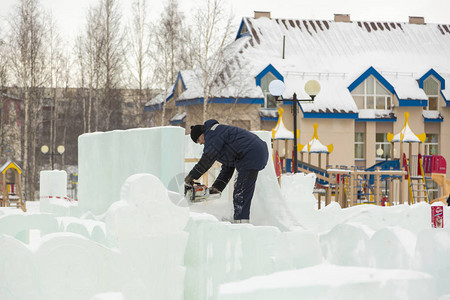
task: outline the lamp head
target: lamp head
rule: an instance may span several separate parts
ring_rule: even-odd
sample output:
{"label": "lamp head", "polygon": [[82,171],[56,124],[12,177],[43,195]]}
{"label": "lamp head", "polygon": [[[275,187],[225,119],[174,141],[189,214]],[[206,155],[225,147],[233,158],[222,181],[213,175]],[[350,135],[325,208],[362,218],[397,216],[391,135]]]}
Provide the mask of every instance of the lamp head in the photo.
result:
{"label": "lamp head", "polygon": [[269,87],[269,92],[274,96],[281,96],[285,90],[285,85],[283,81],[279,80],[274,80],[270,82]]}
{"label": "lamp head", "polygon": [[313,99],[319,93],[321,88],[319,82],[315,80],[310,80],[307,82],[306,83],[304,88],[306,93]]}
{"label": "lamp head", "polygon": [[383,149],[382,148],[378,148],[376,151],[376,153],[378,156],[382,156],[384,153]]}
{"label": "lamp head", "polygon": [[44,154],[47,154],[49,150],[49,147],[47,145],[43,145],[41,148],[41,152]]}
{"label": "lamp head", "polygon": [[61,145],[57,147],[57,152],[62,155],[65,151],[65,147],[62,145]]}

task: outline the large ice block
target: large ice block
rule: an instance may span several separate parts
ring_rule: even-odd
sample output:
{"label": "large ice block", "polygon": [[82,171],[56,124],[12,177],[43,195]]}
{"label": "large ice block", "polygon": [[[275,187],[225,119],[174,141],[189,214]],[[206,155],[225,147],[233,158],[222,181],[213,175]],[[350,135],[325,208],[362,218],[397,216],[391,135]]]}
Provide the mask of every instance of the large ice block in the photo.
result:
{"label": "large ice block", "polygon": [[120,190],[127,177],[137,173],[149,173],[158,177],[169,190],[177,192],[183,192],[184,176],[184,158],[185,130],[180,127],[157,127],[155,128],[146,128],[84,134],[79,137],[79,207],[85,211],[89,210],[96,214],[103,214],[112,203],[119,200]]}

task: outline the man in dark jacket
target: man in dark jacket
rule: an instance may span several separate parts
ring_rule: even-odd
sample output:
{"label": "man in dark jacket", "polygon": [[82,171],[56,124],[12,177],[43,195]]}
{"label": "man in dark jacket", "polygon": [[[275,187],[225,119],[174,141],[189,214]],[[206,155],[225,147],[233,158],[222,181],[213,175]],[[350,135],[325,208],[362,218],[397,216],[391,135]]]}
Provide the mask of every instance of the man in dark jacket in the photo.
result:
{"label": "man in dark jacket", "polygon": [[249,220],[251,202],[254,192],[256,182],[259,171],[265,168],[268,160],[268,151],[267,144],[256,135],[244,129],[232,126],[219,124],[218,121],[212,119],[205,122],[204,125],[196,125],[191,127],[191,138],[195,143],[204,144],[204,148],[202,156],[200,160],[185,178],[185,183],[190,184],[195,180],[199,178],[212,166],[215,161],[219,161],[222,165],[221,171],[210,189],[211,194],[222,192],[227,185],[233,175],[235,168],[237,172],[237,178],[235,183],[233,196],[234,212],[234,218],[235,222],[248,222]]}

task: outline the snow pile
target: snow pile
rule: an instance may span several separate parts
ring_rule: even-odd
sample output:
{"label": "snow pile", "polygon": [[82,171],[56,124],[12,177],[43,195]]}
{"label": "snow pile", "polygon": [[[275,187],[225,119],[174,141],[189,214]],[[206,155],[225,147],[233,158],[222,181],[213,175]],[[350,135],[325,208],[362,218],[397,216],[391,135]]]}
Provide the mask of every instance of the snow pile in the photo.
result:
{"label": "snow pile", "polygon": [[401,270],[386,270],[355,267],[345,267],[329,265],[321,265],[298,270],[294,270],[276,273],[264,276],[255,277],[241,282],[225,284],[221,288],[218,300],[263,300],[280,299],[287,300],[308,299],[312,300],[319,299],[333,299],[337,300],[352,299],[406,299],[410,300],[435,299],[435,294],[431,293],[434,283],[430,275],[418,272],[409,272]]}

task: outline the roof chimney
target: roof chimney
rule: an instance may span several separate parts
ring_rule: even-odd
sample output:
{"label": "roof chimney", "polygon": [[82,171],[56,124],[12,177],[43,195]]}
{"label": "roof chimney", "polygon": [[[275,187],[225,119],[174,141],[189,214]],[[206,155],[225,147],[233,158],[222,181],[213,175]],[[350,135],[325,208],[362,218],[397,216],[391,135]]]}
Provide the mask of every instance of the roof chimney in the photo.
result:
{"label": "roof chimney", "polygon": [[261,17],[266,17],[270,19],[271,17],[271,12],[265,11],[254,11],[254,18],[257,19]]}
{"label": "roof chimney", "polygon": [[350,15],[348,14],[334,14],[334,21],[337,22],[351,22]]}
{"label": "roof chimney", "polygon": [[413,16],[409,16],[409,23],[412,24],[425,24],[424,17]]}

